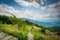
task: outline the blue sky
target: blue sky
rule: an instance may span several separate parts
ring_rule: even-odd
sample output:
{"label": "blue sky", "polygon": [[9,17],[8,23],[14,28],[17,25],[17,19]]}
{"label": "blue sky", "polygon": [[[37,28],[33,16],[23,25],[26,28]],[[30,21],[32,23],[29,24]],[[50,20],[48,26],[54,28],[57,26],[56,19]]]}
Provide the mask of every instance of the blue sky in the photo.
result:
{"label": "blue sky", "polygon": [[[21,9],[21,11],[24,6],[21,5],[16,2],[14,1],[16,0],[0,0],[0,4],[6,4],[6,5],[14,7],[15,9],[19,9],[20,10]],[[18,8],[19,6],[20,8]]]}
{"label": "blue sky", "polygon": [[0,14],[3,15],[9,15],[7,16],[11,15],[8,13],[11,13],[18,17],[19,18],[28,18],[33,20],[44,21],[49,21],[54,20],[52,21],[58,20],[56,21],[60,20],[60,0],[0,0]]}

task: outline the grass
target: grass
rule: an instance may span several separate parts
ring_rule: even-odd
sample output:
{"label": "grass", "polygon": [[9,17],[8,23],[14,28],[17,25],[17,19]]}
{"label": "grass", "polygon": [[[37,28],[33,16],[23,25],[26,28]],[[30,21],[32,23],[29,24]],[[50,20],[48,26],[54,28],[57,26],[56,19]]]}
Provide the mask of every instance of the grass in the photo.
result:
{"label": "grass", "polygon": [[[28,39],[28,33],[29,33],[29,26],[27,26],[25,28],[24,27],[20,27],[17,32],[15,31],[16,29],[15,29],[15,25],[0,24],[0,30],[10,35],[17,37],[19,40],[27,40]],[[34,35],[34,38],[39,39],[39,35],[38,35],[39,33],[38,33],[38,30],[37,30],[33,28],[31,32],[32,32],[33,35]],[[35,30],[34,32],[33,30]],[[36,33],[37,32],[37,33]]]}
{"label": "grass", "polygon": [[[25,27],[19,27],[17,31],[16,30],[16,26],[15,25],[5,24],[0,24],[0,31],[2,31],[10,35],[14,36],[18,38],[18,40],[27,40],[28,38],[29,28],[32,26],[28,25]],[[60,36],[56,35],[47,35],[42,33],[41,30],[40,30],[36,28],[31,28],[31,34],[33,34],[34,38],[34,40],[60,40]]]}

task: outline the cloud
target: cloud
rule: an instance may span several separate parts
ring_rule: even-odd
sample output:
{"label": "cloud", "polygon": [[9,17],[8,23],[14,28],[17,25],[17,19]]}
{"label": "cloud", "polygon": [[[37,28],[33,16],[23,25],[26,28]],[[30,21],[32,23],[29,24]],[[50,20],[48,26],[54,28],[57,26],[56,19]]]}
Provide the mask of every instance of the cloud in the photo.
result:
{"label": "cloud", "polygon": [[[0,4],[0,15],[6,15],[9,16],[13,14],[16,16],[19,17],[19,15],[21,13],[21,11],[17,10],[10,6],[4,4]],[[21,16],[21,15],[20,16]]]}
{"label": "cloud", "polygon": [[[10,14],[13,14],[19,18],[28,18],[34,20],[40,20],[40,21],[44,20],[48,20],[60,18],[60,6],[59,5],[60,3],[55,4],[51,4],[47,6],[39,6],[40,5],[38,3],[34,1],[32,2],[34,4],[31,4],[31,2],[26,1],[22,0],[18,1],[20,0],[17,0],[15,1],[24,6],[31,6],[32,5],[38,8],[39,10],[39,12],[37,12],[33,10],[27,9],[27,8],[24,10],[18,10],[11,6],[6,5],[4,4],[0,4],[0,15],[4,15],[2,14],[10,16]],[[35,5],[39,5],[37,6]],[[58,4],[58,8],[57,6]]]}
{"label": "cloud", "polygon": [[50,13],[50,17],[60,18],[59,16],[60,14],[60,2],[59,2],[55,4],[48,5],[48,10],[51,14]]}
{"label": "cloud", "polygon": [[40,11],[44,12],[41,14],[45,14],[48,15],[46,14],[50,15],[47,17],[50,18],[54,19],[55,17],[55,19],[60,18],[60,2],[59,2],[55,4],[52,4],[45,6],[40,7]]}
{"label": "cloud", "polygon": [[0,4],[0,15],[4,15],[11,16],[9,15],[14,14],[16,17],[21,18],[28,18],[34,20],[38,20],[42,19],[40,20],[46,19],[48,19],[46,18],[50,15],[48,14],[43,14],[45,15],[39,14],[38,15],[35,11],[34,13],[34,10],[29,10],[27,9],[23,11],[24,10],[17,10],[10,6],[4,4]]}
{"label": "cloud", "polygon": [[30,0],[25,0],[27,1],[23,0],[15,0],[16,2],[23,6],[31,6],[38,7],[39,5],[36,1]]}

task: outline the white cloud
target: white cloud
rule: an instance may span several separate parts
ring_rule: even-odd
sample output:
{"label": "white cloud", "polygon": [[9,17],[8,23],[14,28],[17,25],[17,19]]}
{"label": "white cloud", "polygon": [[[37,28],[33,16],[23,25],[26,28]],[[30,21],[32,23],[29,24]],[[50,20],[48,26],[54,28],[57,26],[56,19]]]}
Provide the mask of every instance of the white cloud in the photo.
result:
{"label": "white cloud", "polygon": [[58,15],[60,15],[60,2],[57,2],[59,3],[49,5],[48,8],[49,6],[48,11],[51,12],[53,13],[49,15],[56,18],[58,18]]}
{"label": "white cloud", "polygon": [[[28,1],[25,1],[25,0],[15,0],[16,2],[19,3],[20,5],[23,5],[23,6],[34,6],[40,9],[39,11],[40,11],[40,16],[41,14],[44,14],[46,18],[47,14],[49,15],[49,17],[57,17],[58,15],[60,15],[60,13],[58,13],[60,9],[60,7],[59,8],[55,8],[57,5],[60,5],[60,2],[55,4],[51,4],[47,6],[44,6],[44,7],[43,6],[40,6],[40,4],[39,3],[41,2],[42,4],[41,5],[43,5],[44,4],[44,1],[46,1],[46,0],[38,0],[38,1],[36,0],[34,1],[34,0],[28,0]],[[48,12],[48,13],[45,13],[45,12]],[[38,2],[40,2],[38,3]],[[29,11],[31,11],[29,10]],[[41,12],[41,11],[43,11]],[[46,14],[46,15],[45,14]],[[43,15],[42,16],[43,16]]]}
{"label": "white cloud", "polygon": [[[39,9],[40,13],[36,12],[33,10],[31,10],[27,9],[23,11],[24,10],[17,10],[14,8],[10,6],[4,4],[0,4],[0,14],[3,14],[8,15],[6,14],[11,15],[8,13],[11,13],[15,15],[19,18],[27,18],[35,20],[49,20],[54,17],[55,18],[57,18],[58,15],[60,15],[59,9],[60,11],[60,6],[56,8],[54,7],[58,4],[54,4],[43,7],[41,5],[41,7],[37,6],[40,8],[40,11]],[[18,0],[19,3],[21,2],[21,4],[25,6],[29,6],[32,5],[36,7],[37,7],[36,5],[38,4],[36,2],[32,2],[34,3],[32,4],[23,0],[19,0],[21,1],[20,2]],[[48,13],[46,13],[47,10]]]}
{"label": "white cloud", "polygon": [[38,3],[34,1],[32,2],[33,1],[29,2],[24,0],[14,0],[21,5],[26,6],[31,6],[38,7],[40,5]]}
{"label": "white cloud", "polygon": [[2,14],[10,16],[12,14],[13,14],[18,17],[20,16],[18,15],[22,16],[19,14],[23,12],[18,10],[17,10],[10,6],[4,4],[0,4],[0,15],[2,15]]}
{"label": "white cloud", "polygon": [[10,13],[13,14],[19,18],[27,18],[35,20],[40,20],[41,18],[41,20],[45,19],[46,21],[47,17],[49,17],[49,14],[47,14],[41,15],[43,14],[38,14],[35,12],[33,11],[35,10],[30,10],[26,9],[25,11],[19,10],[17,10],[10,6],[8,6],[4,4],[0,4],[0,15],[2,15],[2,14],[10,16],[9,12]]}
{"label": "white cloud", "polygon": [[[59,2],[55,4],[51,4],[47,6],[41,7],[40,6],[40,11],[41,9],[44,15],[44,13],[50,15],[47,17],[54,18],[52,19],[56,18],[56,19],[60,17],[59,14],[60,16],[60,2]],[[46,12],[48,13],[45,13]]]}

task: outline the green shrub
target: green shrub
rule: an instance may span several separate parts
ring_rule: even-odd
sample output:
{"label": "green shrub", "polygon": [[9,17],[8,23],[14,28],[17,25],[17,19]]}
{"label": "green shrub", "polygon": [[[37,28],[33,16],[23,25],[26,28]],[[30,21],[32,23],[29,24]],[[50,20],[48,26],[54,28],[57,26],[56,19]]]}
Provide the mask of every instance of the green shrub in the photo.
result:
{"label": "green shrub", "polygon": [[27,35],[20,33],[18,33],[17,36],[18,40],[27,40]]}

